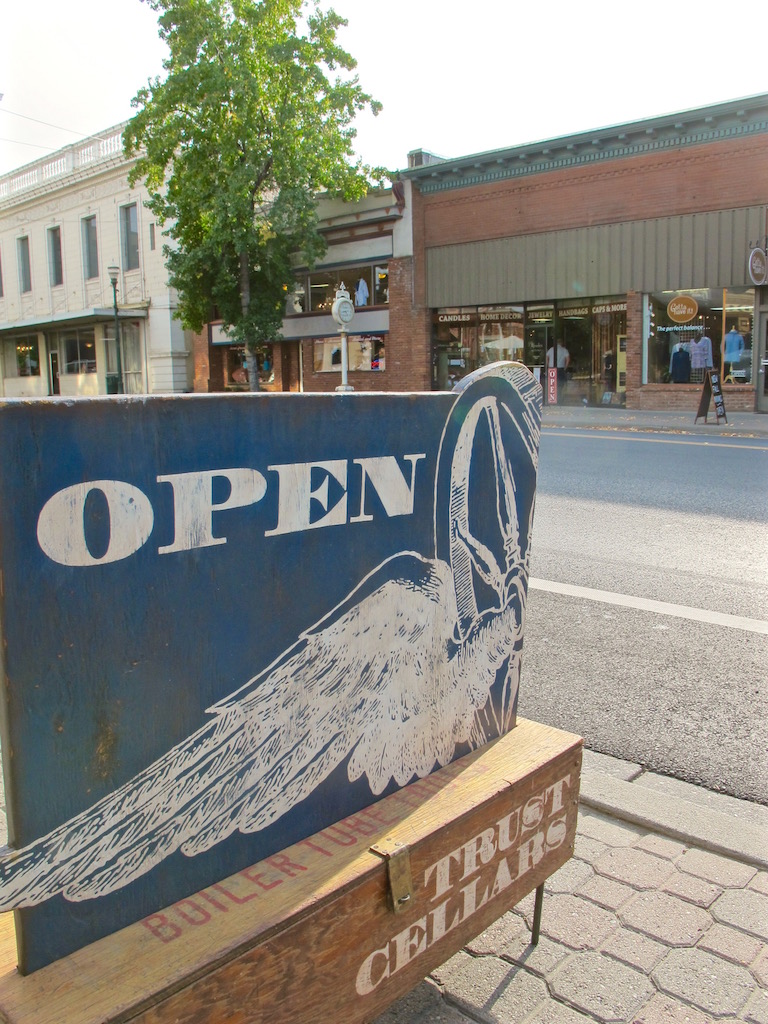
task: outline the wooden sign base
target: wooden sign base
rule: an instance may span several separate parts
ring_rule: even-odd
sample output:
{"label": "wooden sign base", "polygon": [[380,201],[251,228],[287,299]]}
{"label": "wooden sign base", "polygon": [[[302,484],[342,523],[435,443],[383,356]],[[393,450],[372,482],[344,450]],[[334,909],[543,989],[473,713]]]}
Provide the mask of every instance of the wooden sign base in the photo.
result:
{"label": "wooden sign base", "polygon": [[8,1024],[114,1024],[131,1020],[143,1024],[302,1024],[330,1018],[342,1024],[360,1024],[374,1018],[565,863],[572,854],[576,830],[582,743],[577,736],[521,719],[509,734],[327,829],[195,895],[22,978],[16,970],[13,916],[0,918],[0,1018]]}

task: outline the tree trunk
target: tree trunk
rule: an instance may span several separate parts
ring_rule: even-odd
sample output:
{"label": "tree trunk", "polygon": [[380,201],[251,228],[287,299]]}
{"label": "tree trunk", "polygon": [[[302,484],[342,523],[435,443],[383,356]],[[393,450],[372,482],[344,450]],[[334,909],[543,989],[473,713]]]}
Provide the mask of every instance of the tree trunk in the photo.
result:
{"label": "tree trunk", "polygon": [[[239,258],[240,264],[240,277],[241,307],[244,318],[248,315],[250,303],[250,267],[247,253],[241,253]],[[246,362],[248,373],[250,391],[256,392],[260,391],[257,359],[255,351],[251,347],[250,339],[246,339]]]}

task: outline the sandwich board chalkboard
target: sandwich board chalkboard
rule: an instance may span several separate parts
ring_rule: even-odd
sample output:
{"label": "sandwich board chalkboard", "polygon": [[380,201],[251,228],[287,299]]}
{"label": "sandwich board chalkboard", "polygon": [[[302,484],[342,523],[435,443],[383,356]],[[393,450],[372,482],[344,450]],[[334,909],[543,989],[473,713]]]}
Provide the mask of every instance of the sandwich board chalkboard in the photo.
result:
{"label": "sandwich board chalkboard", "polygon": [[15,909],[20,971],[28,973],[278,852],[506,733],[515,725],[539,437],[541,389],[524,366],[498,363],[466,379],[457,393],[300,395],[216,395],[0,402],[0,618],[3,694],[0,709],[11,852],[0,859],[0,910]]}
{"label": "sandwich board chalkboard", "polygon": [[713,402],[717,423],[727,423],[727,419],[721,385],[721,376],[718,370],[707,369],[705,373],[699,405],[695,420],[695,424],[699,418],[703,418],[706,424],[711,400]]}

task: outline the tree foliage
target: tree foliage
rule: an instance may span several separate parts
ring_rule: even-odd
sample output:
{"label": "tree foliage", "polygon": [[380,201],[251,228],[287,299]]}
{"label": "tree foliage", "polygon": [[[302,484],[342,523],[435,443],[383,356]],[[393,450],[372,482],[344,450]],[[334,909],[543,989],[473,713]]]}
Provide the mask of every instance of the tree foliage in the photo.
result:
{"label": "tree foliage", "polygon": [[353,72],[356,62],[337,42],[337,29],[347,23],[332,10],[322,11],[319,0],[144,0],[159,14],[159,34],[169,47],[165,78],[157,78],[139,91],[132,104],[138,109],[124,132],[125,155],[137,157],[130,183],[143,178],[151,194],[149,205],[171,242],[164,247],[170,283],[179,293],[179,314],[185,327],[200,331],[215,305],[233,339],[246,343],[251,350],[279,336],[293,253],[302,253],[310,266],[326,248],[317,228],[316,195],[322,190],[354,200],[365,194],[371,177],[381,179],[385,172],[364,167],[354,156],[354,117],[366,107],[378,113],[379,105],[364,92]]}

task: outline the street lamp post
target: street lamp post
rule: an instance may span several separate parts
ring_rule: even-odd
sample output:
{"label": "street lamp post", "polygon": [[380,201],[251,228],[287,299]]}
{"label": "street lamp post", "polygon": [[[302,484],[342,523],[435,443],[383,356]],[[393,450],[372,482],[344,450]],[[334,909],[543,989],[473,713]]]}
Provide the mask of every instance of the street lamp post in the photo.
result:
{"label": "street lamp post", "polygon": [[119,266],[111,264],[108,268],[108,273],[112,287],[113,293],[114,324],[115,328],[116,361],[117,379],[117,393],[122,395],[123,391],[121,348],[119,328],[117,296],[117,284],[119,273]]}
{"label": "street lamp post", "polygon": [[342,281],[340,286],[337,290],[331,311],[333,319],[339,324],[341,339],[341,360],[342,384],[336,388],[336,392],[349,392],[355,389],[348,384],[348,354],[346,329],[355,312],[354,304],[351,300],[348,292],[345,288]]}

